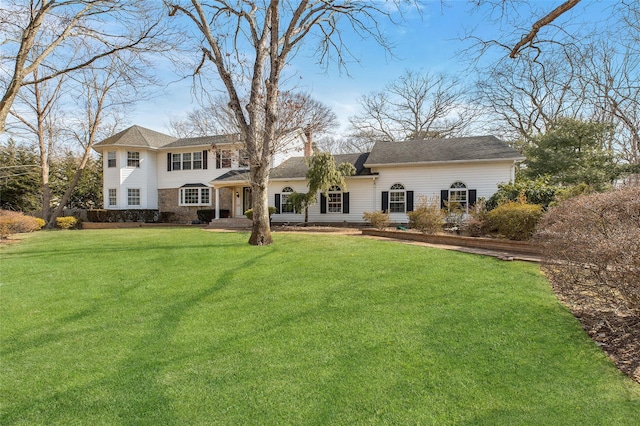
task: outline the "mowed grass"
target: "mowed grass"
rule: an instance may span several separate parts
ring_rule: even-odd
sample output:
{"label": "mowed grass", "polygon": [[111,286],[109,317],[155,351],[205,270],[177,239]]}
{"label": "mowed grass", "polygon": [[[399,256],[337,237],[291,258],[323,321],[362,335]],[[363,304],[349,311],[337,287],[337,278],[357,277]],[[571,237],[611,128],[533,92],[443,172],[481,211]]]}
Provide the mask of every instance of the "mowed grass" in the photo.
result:
{"label": "mowed grass", "polygon": [[640,425],[640,387],[622,375],[585,334],[579,324],[555,298],[535,265],[355,237],[332,235],[274,234],[275,244],[268,247],[248,247],[246,233],[209,233],[197,228],[41,232],[28,236],[22,243],[0,247],[0,425],[26,424],[271,425],[466,424]]}

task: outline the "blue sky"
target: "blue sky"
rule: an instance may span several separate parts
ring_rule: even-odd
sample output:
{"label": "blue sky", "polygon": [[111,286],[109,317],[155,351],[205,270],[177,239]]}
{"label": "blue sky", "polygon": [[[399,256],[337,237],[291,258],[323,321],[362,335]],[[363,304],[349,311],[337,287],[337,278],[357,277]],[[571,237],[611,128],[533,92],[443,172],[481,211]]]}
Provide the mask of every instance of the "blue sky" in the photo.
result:
{"label": "blue sky", "polygon": [[[496,36],[500,28],[482,12],[470,13],[469,1],[453,0],[443,5],[438,1],[429,2],[421,14],[409,13],[403,26],[384,23],[383,31],[396,46],[391,57],[372,41],[350,35],[348,39],[350,48],[359,59],[359,63],[351,63],[348,68],[349,75],[332,66],[327,70],[320,68],[308,52],[302,50],[291,62],[291,70],[296,72],[296,89],[308,92],[315,98],[330,106],[343,124],[341,130],[345,130],[348,117],[356,113],[358,108],[357,99],[363,95],[383,88],[385,84],[398,77],[406,70],[442,71],[473,79],[462,56],[456,54],[466,46],[460,39],[466,31],[472,29],[486,36]],[[167,132],[169,119],[173,117],[183,117],[186,112],[198,106],[191,94],[191,79],[170,84],[152,100],[138,104],[129,116],[130,124],[136,124],[158,131]],[[548,12],[563,1],[532,0],[532,6],[542,8]],[[527,8],[521,8],[519,20],[528,29],[533,21]],[[159,75],[166,81],[176,80],[176,76],[167,71]],[[586,7],[593,14],[594,5],[588,0],[579,8]],[[607,0],[599,6],[608,5]],[[576,25],[575,18],[572,23]]]}

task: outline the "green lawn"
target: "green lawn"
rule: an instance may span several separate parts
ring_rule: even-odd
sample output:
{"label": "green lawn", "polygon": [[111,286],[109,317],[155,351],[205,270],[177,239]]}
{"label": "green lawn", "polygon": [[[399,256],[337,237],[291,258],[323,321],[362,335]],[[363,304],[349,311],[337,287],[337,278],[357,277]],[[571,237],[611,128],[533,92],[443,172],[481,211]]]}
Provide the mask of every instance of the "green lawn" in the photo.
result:
{"label": "green lawn", "polygon": [[38,232],[20,243],[0,247],[0,425],[24,424],[275,425],[292,424],[507,425],[640,425],[640,386],[623,377],[582,330],[579,324],[554,297],[536,265],[375,240],[335,235],[274,234],[275,245],[267,247],[247,246],[248,234],[206,232],[197,228]]}

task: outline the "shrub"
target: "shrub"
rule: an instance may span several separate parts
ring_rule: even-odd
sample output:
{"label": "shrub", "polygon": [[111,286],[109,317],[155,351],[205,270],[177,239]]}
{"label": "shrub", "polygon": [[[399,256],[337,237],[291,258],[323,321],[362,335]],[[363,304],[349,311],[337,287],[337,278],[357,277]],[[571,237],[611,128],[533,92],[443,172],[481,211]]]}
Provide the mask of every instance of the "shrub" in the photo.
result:
{"label": "shrub", "polygon": [[413,211],[407,213],[410,227],[415,229],[423,233],[436,233],[442,229],[443,221],[444,217],[437,200],[429,200],[427,197],[421,196],[417,205]]}
{"label": "shrub", "polygon": [[36,222],[38,226],[38,229],[41,229],[45,227],[46,225],[46,221],[44,219],[40,218],[35,218]]}
{"label": "shrub", "polygon": [[560,188],[550,184],[543,178],[539,178],[534,180],[520,180],[514,183],[513,182],[498,184],[498,191],[487,200],[486,207],[489,211],[494,209],[508,201],[517,201],[520,197],[524,196],[529,203],[541,205],[546,210],[555,200],[556,194]]}
{"label": "shrub", "polygon": [[537,224],[543,213],[543,209],[541,205],[518,202],[512,202],[511,201],[503,204],[488,213],[487,216],[490,224],[501,234],[507,238],[514,240],[525,240],[530,238],[533,234]]}
{"label": "shrub", "polygon": [[367,222],[373,227],[379,230],[382,230],[389,226],[390,222],[390,217],[388,213],[381,211],[376,211],[372,212],[363,212],[363,219]]}
{"label": "shrub", "polygon": [[91,222],[144,222],[149,223],[158,222],[160,215],[159,211],[154,209],[139,209],[117,210],[95,209],[91,209],[87,211],[87,219]]}
{"label": "shrub", "polygon": [[13,234],[20,233],[26,233],[35,231],[41,228],[37,218],[30,216],[28,216],[18,212],[4,210],[0,210],[0,238],[4,239]]}
{"label": "shrub", "polygon": [[[250,220],[252,220],[253,215],[253,211],[252,209],[248,209],[248,210],[244,212],[245,216]],[[272,206],[269,206],[268,209],[269,213],[269,217],[274,214],[277,213],[277,208]]]}
{"label": "shrub", "polygon": [[68,216],[64,217],[60,217],[56,218],[56,226],[61,229],[73,229],[79,226],[80,223],[78,219],[72,216]]}
{"label": "shrub", "polygon": [[583,300],[588,300],[590,305],[597,303],[600,309],[640,316],[640,187],[629,187],[604,193],[579,196],[550,209],[540,222],[536,238],[542,245],[544,254],[543,269],[554,285],[560,287]]}
{"label": "shrub", "polygon": [[484,199],[479,199],[475,205],[470,208],[469,214],[464,220],[462,224],[462,230],[475,237],[483,236],[490,233],[494,230],[488,218],[488,212],[486,208],[486,204]]}
{"label": "shrub", "polygon": [[215,217],[215,210],[211,209],[205,209],[201,210],[197,210],[197,214],[198,220],[204,223],[208,223],[212,221]]}

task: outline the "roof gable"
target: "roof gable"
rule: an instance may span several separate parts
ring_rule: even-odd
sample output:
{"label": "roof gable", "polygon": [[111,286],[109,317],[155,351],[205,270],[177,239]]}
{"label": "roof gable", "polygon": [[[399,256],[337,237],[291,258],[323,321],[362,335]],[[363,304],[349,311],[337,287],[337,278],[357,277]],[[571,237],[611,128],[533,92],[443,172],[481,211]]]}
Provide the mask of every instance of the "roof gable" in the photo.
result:
{"label": "roof gable", "polygon": [[175,137],[151,130],[140,126],[135,125],[122,131],[95,144],[94,148],[98,149],[107,147],[108,146],[123,146],[156,149],[175,141]]}
{"label": "roof gable", "polygon": [[399,142],[379,142],[375,144],[366,162],[366,167],[391,165],[426,163],[457,162],[503,160],[519,160],[524,158],[519,152],[509,146],[504,142],[494,136],[478,136],[476,137],[468,137],[444,139],[434,139]]}
{"label": "roof gable", "polygon": [[201,146],[209,146],[221,144],[232,144],[240,141],[239,135],[235,134],[184,138],[178,138],[148,129],[140,126],[134,125],[95,144],[94,147],[98,152],[109,146],[136,147],[151,149],[164,149]]}

